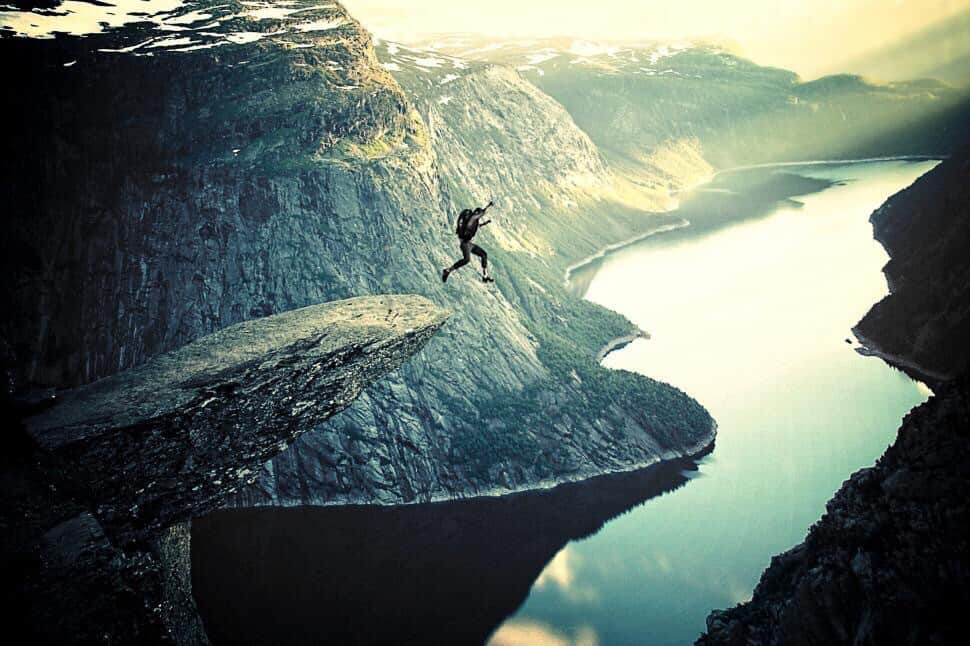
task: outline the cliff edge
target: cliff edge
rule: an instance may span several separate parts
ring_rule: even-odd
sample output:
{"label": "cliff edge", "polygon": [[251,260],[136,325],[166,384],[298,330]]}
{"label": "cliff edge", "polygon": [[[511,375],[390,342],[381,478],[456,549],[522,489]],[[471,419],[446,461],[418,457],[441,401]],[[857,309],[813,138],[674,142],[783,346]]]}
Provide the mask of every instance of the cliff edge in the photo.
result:
{"label": "cliff edge", "polygon": [[[458,60],[413,63],[422,82],[456,93],[451,110],[421,111],[429,102],[401,85],[379,61],[367,30],[339,4],[294,0],[265,6],[236,0],[200,0],[100,33],[39,39],[0,34],[0,67],[7,85],[0,107],[17,126],[0,143],[0,169],[10,194],[0,240],[0,265],[12,279],[0,284],[0,308],[17,314],[0,320],[0,361],[17,386],[69,388],[103,379],[241,321],[362,294],[417,293],[457,313],[429,349],[363,394],[345,411],[260,468],[254,485],[238,491],[230,504],[402,503],[504,493],[626,470],[699,452],[714,440],[714,422],[700,404],[676,388],[630,373],[603,369],[594,361],[597,350],[632,327],[624,318],[562,292],[563,266],[629,234],[635,219],[648,226],[657,219],[627,208],[602,227],[607,202],[596,201],[606,170],[594,147],[554,102],[507,70],[462,70]],[[493,189],[501,220],[478,237],[495,271],[496,284],[482,284],[470,266],[442,285],[440,271],[459,257],[453,222],[458,209],[487,202]],[[516,137],[534,126],[537,134],[518,142],[508,136],[509,122]]]}
{"label": "cliff edge", "polygon": [[966,253],[970,246],[970,148],[965,148],[892,198],[870,216],[875,236],[891,257],[884,269],[891,293],[872,307],[853,331],[870,351],[914,376],[930,382],[950,379],[970,368],[970,262]]}
{"label": "cliff edge", "polygon": [[750,601],[729,610],[713,612],[707,619],[707,634],[697,641],[701,645],[920,644],[958,643],[964,632],[962,610],[970,601],[968,590],[970,541],[966,532],[970,517],[966,493],[970,475],[970,380],[964,378],[944,386],[939,393],[906,416],[896,440],[874,466],[855,473],[828,503],[825,515],[811,529],[804,543],[772,559]]}
{"label": "cliff edge", "polygon": [[195,642],[205,637],[193,610],[188,575],[188,531],[182,522],[221,505],[226,497],[255,478],[255,470],[305,432],[348,406],[370,383],[401,366],[405,360],[420,350],[445,322],[448,314],[421,296],[371,296],[312,306],[231,326],[122,373],[64,393],[52,407],[22,422],[33,446],[20,455],[6,455],[3,472],[4,571],[14,575],[5,579],[4,595],[39,642]]}

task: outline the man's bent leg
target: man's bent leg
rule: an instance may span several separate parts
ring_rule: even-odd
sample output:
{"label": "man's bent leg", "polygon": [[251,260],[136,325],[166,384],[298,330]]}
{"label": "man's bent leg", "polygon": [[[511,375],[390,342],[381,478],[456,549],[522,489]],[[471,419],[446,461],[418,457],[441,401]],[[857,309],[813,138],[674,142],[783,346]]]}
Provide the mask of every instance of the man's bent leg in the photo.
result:
{"label": "man's bent leg", "polygon": [[487,254],[480,246],[473,244],[471,246],[471,252],[480,258],[482,269],[485,273],[487,269]]}
{"label": "man's bent leg", "polygon": [[482,271],[482,277],[484,282],[493,282],[491,278],[488,276],[487,265],[487,253],[480,247],[472,243],[471,248],[471,252],[479,257],[481,261]]}
{"label": "man's bent leg", "polygon": [[442,275],[442,282],[447,281],[448,275],[452,272],[462,267],[470,262],[471,247],[474,246],[470,241],[463,240],[460,246],[463,256],[460,260],[456,261],[450,268],[443,270]]}

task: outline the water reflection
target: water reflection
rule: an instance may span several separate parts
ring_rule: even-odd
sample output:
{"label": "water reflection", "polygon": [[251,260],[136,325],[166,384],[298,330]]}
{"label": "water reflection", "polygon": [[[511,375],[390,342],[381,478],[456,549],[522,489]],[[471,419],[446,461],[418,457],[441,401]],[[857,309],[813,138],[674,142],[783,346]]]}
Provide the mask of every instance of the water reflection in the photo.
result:
{"label": "water reflection", "polygon": [[576,634],[579,627],[592,626],[603,645],[689,644],[698,636],[711,609],[731,606],[748,597],[771,556],[798,544],[843,480],[886,450],[904,413],[927,395],[904,375],[877,360],[860,356],[845,341],[854,323],[888,291],[881,269],[888,257],[873,237],[868,217],[885,199],[933,167],[935,162],[892,162],[755,170],[717,177],[718,186],[732,194],[702,192],[685,201],[674,217],[686,215],[696,226],[671,232],[612,253],[593,273],[585,297],[624,314],[652,337],[636,341],[605,359],[606,366],[635,371],[676,385],[705,404],[719,424],[717,450],[703,465],[704,478],[612,521],[592,537],[568,545],[572,588],[596,590],[595,602],[576,601],[554,585],[536,586],[511,622],[536,622],[562,635]]}
{"label": "water reflection", "polygon": [[[496,498],[403,507],[274,508],[224,511],[194,521],[192,538],[193,584],[197,601],[213,644],[264,644],[483,643],[501,622],[519,607],[534,584],[556,589],[576,599],[595,599],[595,589],[578,585],[573,570],[577,559],[566,544],[595,533],[607,522],[651,498],[681,486],[698,470],[695,461],[679,461],[634,473],[598,478],[587,482],[564,485],[548,491]],[[519,621],[506,623],[491,641],[496,644],[595,644],[598,640],[592,628],[554,629],[535,621]]]}
{"label": "water reflection", "polygon": [[[704,477],[686,487],[679,487],[698,471],[677,466],[508,498],[391,509],[311,509],[226,512],[197,522],[193,552],[197,598],[215,643],[480,643],[490,636],[495,644],[685,644],[697,637],[710,610],[746,600],[771,557],[799,542],[840,483],[859,467],[869,464],[888,446],[904,412],[927,397],[914,382],[878,360],[859,356],[845,340],[854,322],[887,291],[880,269],[888,258],[872,237],[867,216],[889,196],[934,166],[934,161],[800,168],[797,175],[765,168],[718,178],[718,193],[700,192],[683,204],[695,226],[653,238],[608,256],[590,283],[586,298],[621,312],[653,335],[607,357],[606,366],[637,371],[678,385],[705,404],[719,423],[718,450],[703,461]],[[677,487],[676,494],[652,497]]]}
{"label": "water reflection", "polygon": [[592,627],[586,626],[580,627],[575,634],[564,634],[549,626],[538,622],[518,620],[508,622],[499,628],[489,641],[489,646],[597,646],[600,642],[598,635]]}

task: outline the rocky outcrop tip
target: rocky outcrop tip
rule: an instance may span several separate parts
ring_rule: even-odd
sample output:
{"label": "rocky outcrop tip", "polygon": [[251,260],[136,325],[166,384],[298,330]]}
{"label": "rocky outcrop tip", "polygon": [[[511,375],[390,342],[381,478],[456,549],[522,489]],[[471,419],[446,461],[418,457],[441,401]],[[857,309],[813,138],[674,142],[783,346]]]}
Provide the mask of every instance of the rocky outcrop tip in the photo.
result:
{"label": "rocky outcrop tip", "polygon": [[103,517],[127,518],[150,506],[153,524],[165,526],[176,516],[187,518],[213,505],[221,495],[247,482],[255,469],[302,434],[348,406],[374,380],[400,366],[404,360],[422,348],[448,317],[446,312],[420,296],[383,296],[357,298],[312,306],[231,326],[135,368],[65,393],[54,407],[25,421],[32,440],[63,463],[74,484],[100,505]]}

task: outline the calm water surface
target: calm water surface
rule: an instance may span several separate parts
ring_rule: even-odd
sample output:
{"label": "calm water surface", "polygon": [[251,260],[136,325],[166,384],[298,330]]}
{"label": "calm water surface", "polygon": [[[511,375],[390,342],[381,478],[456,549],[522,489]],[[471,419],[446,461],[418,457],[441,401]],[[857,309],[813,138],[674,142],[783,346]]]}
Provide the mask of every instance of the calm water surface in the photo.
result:
{"label": "calm water surface", "polygon": [[[783,173],[837,182],[824,190],[781,203],[751,219],[701,233],[659,236],[608,256],[588,283],[587,298],[625,315],[653,335],[607,357],[606,366],[635,371],[679,386],[706,406],[720,425],[716,447],[691,483],[671,495],[656,498],[608,524],[590,539],[568,543],[535,584],[525,605],[495,634],[495,642],[525,626],[545,628],[551,637],[575,642],[595,636],[601,644],[685,644],[696,638],[710,609],[730,606],[747,599],[771,556],[800,542],[841,482],[859,467],[871,464],[891,442],[903,414],[926,398],[926,390],[877,359],[859,356],[846,341],[852,326],[888,291],[881,270],[888,257],[873,237],[868,217],[884,200],[932,168],[937,162],[885,162],[839,166],[786,168]],[[764,168],[755,172],[762,177],[780,172]],[[731,188],[732,177],[717,180]]]}
{"label": "calm water surface", "polygon": [[397,508],[315,508],[223,512],[195,522],[193,529],[193,577],[197,601],[214,643],[479,643],[489,638],[493,644],[688,644],[699,634],[708,611],[746,600],[771,556],[800,542],[841,482],[855,470],[871,463],[890,444],[904,412],[925,399],[926,390],[879,360],[858,355],[846,341],[851,327],[887,291],[881,268],[888,257],[873,239],[867,216],[887,198],[933,167],[936,162],[882,162],[862,164],[755,170],[724,175],[686,199],[680,213],[696,226],[637,243],[574,273],[571,283],[591,300],[622,313],[653,335],[607,357],[608,367],[636,371],[677,385],[705,405],[719,423],[717,446],[709,457],[639,473],[500,499]]}

